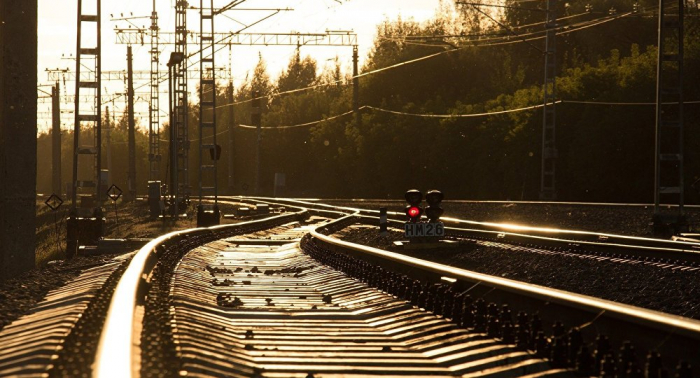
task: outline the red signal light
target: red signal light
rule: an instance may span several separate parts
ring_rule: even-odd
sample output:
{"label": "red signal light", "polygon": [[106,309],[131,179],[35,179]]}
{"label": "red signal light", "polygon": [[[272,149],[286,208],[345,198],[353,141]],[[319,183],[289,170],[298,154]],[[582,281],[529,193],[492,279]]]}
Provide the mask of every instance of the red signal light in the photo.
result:
{"label": "red signal light", "polygon": [[407,222],[415,223],[419,222],[424,210],[420,206],[423,196],[419,190],[413,189],[408,191],[407,191],[405,196],[408,204],[405,208],[405,213],[408,218]]}

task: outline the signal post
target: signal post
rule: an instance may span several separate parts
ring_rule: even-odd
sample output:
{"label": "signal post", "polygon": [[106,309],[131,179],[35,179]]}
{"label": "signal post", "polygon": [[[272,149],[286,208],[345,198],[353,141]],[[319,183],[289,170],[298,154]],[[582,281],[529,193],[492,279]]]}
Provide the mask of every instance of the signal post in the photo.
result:
{"label": "signal post", "polygon": [[[423,195],[419,190],[413,189],[406,192],[405,197],[408,204],[405,208],[405,212],[407,219],[404,225],[404,235],[407,241],[400,241],[393,243],[398,247],[406,249],[428,249],[449,247],[459,245],[456,242],[444,240],[445,232],[444,224],[439,220],[445,210],[440,206],[444,197],[443,193],[437,190],[431,190],[426,193],[425,199],[428,204],[424,209],[422,206]],[[422,220],[423,214],[428,219]]]}

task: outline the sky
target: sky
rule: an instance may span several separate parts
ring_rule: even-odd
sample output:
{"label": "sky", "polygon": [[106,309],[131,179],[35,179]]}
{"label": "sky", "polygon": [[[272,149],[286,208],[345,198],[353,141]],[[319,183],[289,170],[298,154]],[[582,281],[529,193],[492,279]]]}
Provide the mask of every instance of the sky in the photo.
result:
{"label": "sky", "polygon": [[[440,0],[247,0],[236,8],[245,9],[275,8],[292,10],[280,12],[266,20],[252,26],[244,32],[265,33],[316,33],[328,30],[351,30],[357,33],[361,67],[370,50],[377,25],[385,19],[412,18],[417,21],[424,21],[434,17]],[[39,41],[38,74],[40,91],[50,92],[50,83],[45,70],[57,68],[75,70],[75,60],[71,60],[76,51],[77,0],[39,0],[39,20],[38,35]],[[149,27],[153,3],[149,0],[102,0],[102,71],[126,71],[126,45],[116,44],[115,28]],[[216,54],[216,65],[231,69],[234,79],[234,85],[239,86],[256,65],[260,54],[267,63],[268,73],[274,79],[284,70],[295,50],[295,46],[233,46],[230,55],[227,47]],[[273,13],[272,11],[236,10],[217,16],[215,23],[217,32],[235,31]],[[332,59],[337,56],[346,72],[351,71],[351,47],[324,47],[306,46],[301,48],[302,56],[310,55],[317,60],[319,68],[333,64]],[[174,31],[174,0],[156,0],[160,30],[167,32]],[[134,70],[150,70],[149,41],[147,37],[144,45],[134,45]],[[139,125],[147,128],[147,87],[137,88],[146,82],[135,82],[137,102],[135,108],[138,117],[144,118]],[[42,100],[39,104],[39,129],[44,130],[50,125],[50,101]],[[103,82],[103,96],[125,91],[123,81]],[[189,10],[187,30],[199,31],[199,13],[195,10]],[[165,65],[173,46],[162,46],[160,70],[167,73]],[[73,119],[72,113],[62,113],[62,129],[72,129]],[[119,113],[125,110],[124,98],[110,104]],[[83,0],[86,13],[93,9],[97,0]],[[74,92],[74,82],[66,82],[63,94]],[[231,0],[214,0],[214,7],[218,8],[229,4]],[[62,102],[62,112],[72,111],[73,106]],[[167,96],[161,94],[161,108],[167,107]],[[199,1],[194,0],[189,4],[199,7]],[[196,81],[191,85],[191,93],[195,92]],[[161,87],[161,93],[167,89],[165,82]],[[116,20],[122,18],[133,18],[129,20]]]}

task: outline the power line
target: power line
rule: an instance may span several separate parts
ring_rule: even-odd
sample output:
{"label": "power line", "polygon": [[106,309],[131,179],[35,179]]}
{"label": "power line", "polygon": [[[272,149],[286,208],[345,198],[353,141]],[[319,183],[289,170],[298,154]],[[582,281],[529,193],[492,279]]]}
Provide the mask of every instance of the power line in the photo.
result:
{"label": "power line", "polygon": [[[355,112],[352,110],[347,112],[337,115],[322,119],[322,120],[313,121],[294,125],[276,126],[265,126],[261,128],[265,129],[285,129],[303,127],[312,126],[319,123],[343,117]],[[246,129],[256,129],[256,126],[240,124],[236,126],[238,127]],[[357,110],[361,110],[369,106],[362,106]]]}
{"label": "power line", "polygon": [[[562,103],[580,104],[593,105],[600,105],[623,106],[657,106],[656,102],[618,102],[596,101],[590,101],[568,100],[561,100]],[[700,100],[695,101],[683,101],[683,104],[700,104]],[[664,105],[671,104],[678,104],[678,102],[665,102]]]}
{"label": "power line", "polygon": [[[535,105],[517,108],[495,111],[475,113],[459,114],[427,114],[398,111],[367,105],[361,106],[358,110],[368,109],[380,112],[398,115],[425,118],[437,118],[444,119],[484,117],[537,109],[542,108],[544,104]],[[605,105],[636,106],[645,106],[656,105],[656,103],[646,102],[604,102],[590,101],[568,100],[557,100],[553,104],[565,104],[569,103],[576,104]],[[354,113],[354,111],[350,111],[319,120],[292,125],[274,126],[263,126],[262,129],[286,129],[312,126],[327,121],[340,118]],[[237,127],[245,129],[255,129],[255,126],[242,124],[238,124]],[[700,100],[694,101],[685,101],[684,104],[700,104]],[[221,134],[227,131],[223,131]]]}
{"label": "power line", "polygon": [[[422,114],[397,111],[367,105],[359,107],[359,110],[367,109],[397,115],[417,117],[428,118],[467,118],[484,117],[523,111],[537,109],[543,107],[543,104],[536,105],[511,109],[488,112],[461,114]],[[314,121],[292,125],[276,126],[263,126],[262,129],[286,129],[313,126],[317,124],[346,116],[355,113],[351,110],[337,115]],[[245,129],[256,129],[256,126],[242,124],[237,125],[237,127]],[[559,103],[563,101],[557,101],[554,103]]]}
{"label": "power line", "polygon": [[[477,113],[461,114],[424,114],[396,111],[370,106],[365,107],[380,112],[409,116],[427,118],[466,118],[490,116],[536,109],[543,107],[545,104],[540,104],[536,105],[498,111]],[[563,101],[559,100],[554,102],[554,104],[560,103]]]}
{"label": "power line", "polygon": [[509,32],[516,37],[521,39],[524,43],[525,42],[533,48],[540,52],[544,54],[545,52],[536,46],[532,44],[527,40],[523,38],[509,27],[493,18],[485,12],[480,9],[476,6],[471,6],[478,12],[482,14],[491,20],[498,25],[505,29]]}
{"label": "power line", "polygon": [[[417,58],[359,74],[350,78],[351,79],[367,76],[392,69],[430,59],[441,55],[463,50],[473,47],[483,47],[498,46],[524,42],[522,41],[506,41],[504,42],[492,42],[484,44],[476,44],[438,52]],[[582,30],[626,17],[638,12],[628,12],[611,16],[607,16],[577,24],[558,27],[558,34],[568,34]],[[321,84],[317,84],[297,89],[273,93],[269,95],[258,96],[256,99],[270,98],[288,94],[301,92],[309,90],[343,83],[346,79],[341,79]],[[254,100],[251,98],[217,106],[217,108],[221,108],[248,103]],[[529,41],[543,39],[545,36],[536,36],[538,37],[527,38],[524,40]],[[523,36],[541,34],[547,31],[546,30],[535,32],[528,34],[520,34]],[[506,37],[497,39],[502,41]]]}
{"label": "power line", "polygon": [[538,12],[545,12],[547,11],[542,9],[536,8],[530,8],[513,6],[509,5],[491,4],[480,3],[468,2],[457,2],[456,5],[468,5],[473,7],[477,7],[481,6],[501,8],[509,9],[522,10]]}

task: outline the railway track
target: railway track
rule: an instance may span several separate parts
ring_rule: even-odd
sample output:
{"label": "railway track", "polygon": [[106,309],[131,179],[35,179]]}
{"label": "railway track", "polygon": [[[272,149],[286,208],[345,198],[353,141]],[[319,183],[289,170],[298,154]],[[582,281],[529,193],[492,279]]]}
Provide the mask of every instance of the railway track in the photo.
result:
{"label": "railway track", "polygon": [[[481,222],[452,218],[441,218],[445,224],[447,237],[456,240],[479,241],[519,246],[519,247],[545,249],[549,251],[570,253],[598,258],[618,259],[632,261],[641,261],[661,266],[695,268],[700,267],[700,243],[684,240],[670,240],[654,238],[638,237],[583,231],[546,228],[488,222]],[[307,207],[313,209],[342,211],[348,214],[353,214],[357,222],[377,226],[379,211],[345,206],[335,206],[314,202],[288,199],[281,202],[289,205]],[[389,212],[388,226],[402,231],[405,216],[403,213]],[[281,201],[260,196],[259,201]]]}
{"label": "railway track", "polygon": [[[80,277],[65,296],[82,287],[83,308],[93,308],[91,319],[81,323],[82,335],[70,324],[56,331],[70,311],[78,311],[70,300],[57,301],[44,322],[29,317],[0,331],[0,342],[14,338],[23,325],[27,341],[42,324],[43,348],[20,348],[21,342],[12,344],[17,350],[0,350],[0,375],[108,377],[213,376],[308,377],[335,376],[569,376],[578,371],[590,375],[629,372],[628,376],[661,376],[663,369],[682,377],[693,376],[689,366],[700,364],[700,322],[611,302],[471,272],[342,241],[328,236],[350,224],[372,221],[355,209],[327,207],[287,201],[288,213],[245,223],[175,232],[152,240],[127,263],[113,263],[113,272],[124,270],[113,294],[100,294],[95,276]],[[96,351],[87,341],[99,329],[100,343]],[[90,298],[109,299],[109,307]],[[694,253],[691,248],[680,248],[683,253]]]}

